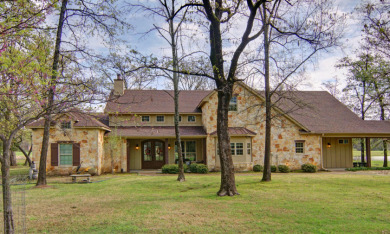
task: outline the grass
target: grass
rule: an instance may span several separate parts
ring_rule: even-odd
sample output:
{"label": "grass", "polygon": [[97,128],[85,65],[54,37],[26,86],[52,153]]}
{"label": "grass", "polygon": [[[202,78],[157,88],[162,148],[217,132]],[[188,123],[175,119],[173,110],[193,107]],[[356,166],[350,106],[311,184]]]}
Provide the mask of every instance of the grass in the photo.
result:
{"label": "grass", "polygon": [[[371,154],[371,156],[382,156],[383,158],[384,153],[383,155],[383,151],[373,151],[372,149]],[[361,151],[359,150],[360,151],[356,150],[353,150],[353,156],[356,157],[360,156],[361,155]]]}
{"label": "grass", "polygon": [[261,173],[236,173],[236,182],[241,195],[233,197],[217,197],[215,192],[219,189],[220,176],[217,172],[206,175],[186,175],[187,182],[182,183],[176,182],[176,175],[146,176],[132,174],[108,175],[93,177],[94,184],[70,184],[70,177],[49,177],[49,188],[35,188],[32,184],[27,186],[26,196],[27,212],[27,232],[32,233],[42,232],[57,233],[131,233],[135,232],[170,233],[237,233],[284,232],[305,233],[378,232],[386,233],[390,232],[390,213],[388,209],[390,198],[389,174],[380,175],[348,172],[350,173],[307,173],[273,174],[272,182],[260,183]]}

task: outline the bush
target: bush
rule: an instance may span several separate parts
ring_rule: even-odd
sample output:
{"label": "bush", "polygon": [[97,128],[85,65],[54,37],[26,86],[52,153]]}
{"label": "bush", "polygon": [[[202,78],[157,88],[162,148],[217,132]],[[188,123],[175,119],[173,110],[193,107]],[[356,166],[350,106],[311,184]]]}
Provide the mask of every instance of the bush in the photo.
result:
{"label": "bush", "polygon": [[189,167],[189,171],[192,173],[197,173],[204,174],[208,173],[208,168],[205,164],[201,164],[191,163]]}
{"label": "bush", "polygon": [[276,172],[276,168],[278,168],[274,165],[271,165],[271,172]]}
{"label": "bush", "polygon": [[179,171],[178,165],[176,164],[167,164],[163,166],[162,169],[162,173],[167,174],[177,174]]}
{"label": "bush", "polygon": [[279,165],[278,168],[279,172],[284,173],[289,173],[290,171],[289,167],[286,165]]}
{"label": "bush", "polygon": [[189,171],[192,173],[197,173],[197,168],[198,164],[194,163],[193,163],[189,165]]}
{"label": "bush", "polygon": [[253,167],[253,171],[256,172],[262,172],[263,170],[263,166],[261,165],[254,165]]}
{"label": "bush", "polygon": [[208,167],[204,164],[197,164],[197,173],[203,174],[207,174],[208,172]]}
{"label": "bush", "polygon": [[390,167],[370,167],[372,168],[364,167],[355,167],[351,168],[346,168],[347,171],[355,171],[370,170],[390,170]]}
{"label": "bush", "polygon": [[301,168],[303,171],[304,172],[315,173],[317,171],[317,167],[316,166],[312,164],[306,163],[307,164],[303,164],[301,167]]}

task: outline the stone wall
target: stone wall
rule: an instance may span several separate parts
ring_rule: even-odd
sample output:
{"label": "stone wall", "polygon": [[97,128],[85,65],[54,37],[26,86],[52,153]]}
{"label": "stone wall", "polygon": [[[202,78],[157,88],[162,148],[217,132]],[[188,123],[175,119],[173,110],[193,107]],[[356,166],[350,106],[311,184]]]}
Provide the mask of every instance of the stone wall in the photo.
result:
{"label": "stone wall", "polygon": [[[300,127],[276,111],[273,112],[271,143],[271,165],[287,165],[292,169],[300,169],[301,165],[305,163],[311,163],[321,167],[321,135],[304,135],[300,133]],[[265,128],[265,109],[263,101],[253,93],[242,86],[236,85],[234,89],[234,93],[237,97],[237,111],[233,111],[229,112],[229,127],[244,127],[258,134],[251,138],[252,145],[251,156],[245,163],[240,159],[233,157],[233,160],[236,170],[251,170],[254,165],[258,164],[263,165],[264,160]],[[216,92],[210,98],[202,107],[203,116],[202,118],[207,134],[216,131],[217,119],[216,121],[217,111],[217,104],[218,98]],[[220,170],[219,160],[216,155],[216,142],[215,137],[209,135],[207,139],[207,147],[208,165],[210,170]],[[295,143],[298,139],[304,141],[304,153],[295,153]],[[234,140],[245,143],[248,142],[247,137],[242,137]]]}
{"label": "stone wall", "polygon": [[[103,150],[102,143],[105,130],[86,128],[75,128],[64,130],[57,127],[50,128],[50,136],[48,154],[46,165],[48,174],[58,174],[67,175],[75,172],[77,167],[78,166],[66,166],[62,165],[56,166],[51,166],[51,143],[66,142],[80,143],[80,153],[81,171],[85,171],[94,167],[99,175],[101,172],[101,162],[103,155]],[[37,169],[39,168],[39,164],[43,134],[43,129],[34,129],[32,137],[33,148],[32,153],[32,159],[37,165]]]}

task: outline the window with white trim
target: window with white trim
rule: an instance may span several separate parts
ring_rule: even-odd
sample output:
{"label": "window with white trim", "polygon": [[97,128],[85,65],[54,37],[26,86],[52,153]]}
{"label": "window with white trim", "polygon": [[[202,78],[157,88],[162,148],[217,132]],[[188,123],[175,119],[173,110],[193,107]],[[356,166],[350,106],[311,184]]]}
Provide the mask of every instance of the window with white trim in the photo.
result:
{"label": "window with white trim", "polygon": [[247,143],[247,155],[251,155],[251,143]]}
{"label": "window with white trim", "polygon": [[243,151],[244,153],[244,146],[243,148],[244,144],[242,143],[230,143],[231,147],[231,154],[234,155],[240,156],[244,154]]}
{"label": "window with white trim", "polygon": [[234,96],[230,99],[228,110],[231,111],[237,111],[237,98],[238,97]]}
{"label": "window with white trim", "polygon": [[67,122],[61,122],[61,129],[71,129],[71,122],[69,121],[65,121]]}
{"label": "window with white trim", "polygon": [[59,158],[60,164],[58,165],[72,165],[73,161],[73,145],[71,144],[59,144]]}
{"label": "window with white trim", "polygon": [[306,142],[302,141],[296,141],[295,144],[295,149],[296,153],[304,153],[304,143]]}
{"label": "window with white trim", "polygon": [[[191,161],[196,161],[196,141],[181,141],[182,152],[183,158]],[[177,159],[178,157],[177,148],[175,144],[175,158]]]}

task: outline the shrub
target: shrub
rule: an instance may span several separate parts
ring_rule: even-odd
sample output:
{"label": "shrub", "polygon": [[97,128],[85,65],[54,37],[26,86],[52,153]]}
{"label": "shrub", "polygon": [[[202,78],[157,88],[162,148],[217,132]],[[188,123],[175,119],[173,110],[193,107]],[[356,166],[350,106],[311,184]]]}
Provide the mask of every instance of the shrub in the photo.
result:
{"label": "shrub", "polygon": [[289,173],[290,171],[289,167],[286,165],[279,165],[278,168],[279,172],[284,173]]}
{"label": "shrub", "polygon": [[275,165],[271,165],[271,172],[276,172],[277,167]]}
{"label": "shrub", "polygon": [[197,164],[196,169],[197,167],[197,173],[203,174],[207,174],[208,172],[208,167],[204,164]]}
{"label": "shrub", "polygon": [[198,164],[194,163],[193,163],[189,165],[189,171],[192,173],[197,173],[197,168]]}
{"label": "shrub", "polygon": [[301,167],[301,168],[303,171],[304,172],[315,173],[317,171],[317,167],[316,166],[312,164],[306,163],[307,164],[303,164]]}
{"label": "shrub", "polygon": [[263,166],[261,165],[254,165],[253,168],[254,173],[255,172],[259,172],[263,171]]}
{"label": "shrub", "polygon": [[177,174],[179,171],[178,165],[176,164],[167,164],[163,166],[162,169],[162,173],[167,174]]}

